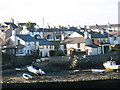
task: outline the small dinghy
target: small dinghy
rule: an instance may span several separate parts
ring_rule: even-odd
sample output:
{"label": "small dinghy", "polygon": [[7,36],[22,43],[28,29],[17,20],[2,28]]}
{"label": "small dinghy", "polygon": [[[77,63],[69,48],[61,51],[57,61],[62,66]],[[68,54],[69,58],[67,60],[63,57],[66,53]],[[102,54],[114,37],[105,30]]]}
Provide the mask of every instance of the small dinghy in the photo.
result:
{"label": "small dinghy", "polygon": [[28,79],[32,79],[32,76],[28,74],[24,73],[23,72],[23,76],[22,74],[23,78]]}
{"label": "small dinghy", "polygon": [[17,71],[21,71],[23,69],[17,68],[14,69]]}
{"label": "small dinghy", "polygon": [[94,73],[104,73],[106,71],[104,70],[96,69],[92,69],[90,70]]}
{"label": "small dinghy", "polygon": [[69,71],[70,74],[75,74],[80,72],[80,70],[72,70],[74,71]]}

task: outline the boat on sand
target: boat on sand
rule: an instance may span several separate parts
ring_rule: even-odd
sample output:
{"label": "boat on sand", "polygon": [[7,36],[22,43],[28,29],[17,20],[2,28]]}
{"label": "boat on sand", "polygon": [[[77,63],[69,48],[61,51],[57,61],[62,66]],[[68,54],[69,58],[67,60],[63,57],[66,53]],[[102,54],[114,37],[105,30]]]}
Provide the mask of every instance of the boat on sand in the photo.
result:
{"label": "boat on sand", "polygon": [[27,66],[28,71],[38,75],[44,75],[45,73],[43,70],[38,67],[34,65],[30,65],[32,66]]}
{"label": "boat on sand", "polygon": [[120,65],[117,65],[115,60],[112,60],[112,58],[108,61],[103,63],[103,65],[106,69],[107,70],[120,70]]}
{"label": "boat on sand", "polygon": [[106,70],[96,69],[92,69],[90,70],[94,73],[104,73],[105,71]]}
{"label": "boat on sand", "polygon": [[32,76],[28,74],[24,73],[22,74],[23,78],[28,79],[32,79]]}

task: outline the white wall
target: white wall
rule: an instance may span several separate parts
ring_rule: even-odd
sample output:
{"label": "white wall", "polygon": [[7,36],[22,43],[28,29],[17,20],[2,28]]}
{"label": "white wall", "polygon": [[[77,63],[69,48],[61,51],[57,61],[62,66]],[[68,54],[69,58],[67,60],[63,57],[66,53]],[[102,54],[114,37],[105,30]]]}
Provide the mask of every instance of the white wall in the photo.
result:
{"label": "white wall", "polygon": [[75,37],[83,37],[83,36],[76,32],[72,33],[69,37],[72,37],[70,38]]}
{"label": "white wall", "polygon": [[114,37],[109,37],[110,44],[113,45],[114,45]]}
{"label": "white wall", "polygon": [[[34,51],[38,50],[39,46],[39,42],[36,42],[36,46],[35,47],[35,42],[26,42],[25,45],[26,54],[33,54]],[[32,49],[32,53],[31,51]],[[28,52],[28,50],[29,50],[29,51]]]}
{"label": "white wall", "polygon": [[91,48],[93,47],[86,46],[86,49],[88,49],[88,55],[94,55],[101,54],[101,47],[95,48]]}
{"label": "white wall", "polygon": [[109,40],[110,40],[110,44],[113,45],[120,44],[120,37],[116,37],[116,40],[114,40],[114,37],[110,37]]}
{"label": "white wall", "polygon": [[81,51],[85,51],[85,43],[80,43],[80,48],[78,48],[77,42],[76,44],[66,44],[67,52],[68,57],[70,55],[70,51],[67,49],[72,48],[74,48],[76,51],[76,49],[80,49]]}
{"label": "white wall", "polygon": [[50,51],[53,50],[54,50],[54,45],[43,45],[44,47],[43,48],[39,48],[39,56],[42,51],[42,55],[43,57],[47,55],[48,56],[50,56]]}

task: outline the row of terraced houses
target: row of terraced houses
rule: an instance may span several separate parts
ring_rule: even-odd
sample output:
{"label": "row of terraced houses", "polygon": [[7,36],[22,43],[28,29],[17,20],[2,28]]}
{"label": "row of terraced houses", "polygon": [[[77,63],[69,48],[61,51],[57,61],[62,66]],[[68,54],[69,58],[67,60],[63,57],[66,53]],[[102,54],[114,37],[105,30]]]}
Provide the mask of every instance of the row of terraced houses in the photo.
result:
{"label": "row of terraced houses", "polygon": [[52,28],[49,26],[46,28],[39,28],[39,26],[35,23],[30,22],[26,23],[19,23],[15,24],[14,22],[3,22],[5,23],[0,23],[0,40],[2,43],[2,51],[7,54],[11,55],[22,56],[37,54],[42,57],[50,56],[52,55],[51,52],[54,51],[62,51],[65,55],[69,56],[71,55],[83,53],[87,55],[94,55],[107,53],[111,52],[112,48],[120,44],[120,35],[119,31],[120,27],[120,24],[114,24],[98,25],[99,24],[81,27],[67,26],[69,27],[59,26],[57,29],[56,27]]}

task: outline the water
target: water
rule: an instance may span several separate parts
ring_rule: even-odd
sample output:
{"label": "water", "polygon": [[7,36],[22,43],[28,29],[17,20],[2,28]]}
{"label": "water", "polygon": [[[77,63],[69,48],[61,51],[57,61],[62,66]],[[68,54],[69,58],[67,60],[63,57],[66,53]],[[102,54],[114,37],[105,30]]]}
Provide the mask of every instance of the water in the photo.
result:
{"label": "water", "polygon": [[20,87],[24,88],[22,87],[27,88],[120,88],[120,80],[103,80],[101,81],[86,81],[82,82],[84,81],[78,82],[68,82],[70,83],[66,82],[60,83],[59,82],[55,83],[57,82],[42,83],[38,83],[24,84],[20,83],[22,84],[18,83],[20,84],[4,84],[3,83],[2,88],[22,88]]}

